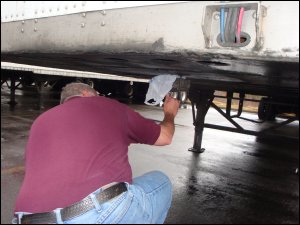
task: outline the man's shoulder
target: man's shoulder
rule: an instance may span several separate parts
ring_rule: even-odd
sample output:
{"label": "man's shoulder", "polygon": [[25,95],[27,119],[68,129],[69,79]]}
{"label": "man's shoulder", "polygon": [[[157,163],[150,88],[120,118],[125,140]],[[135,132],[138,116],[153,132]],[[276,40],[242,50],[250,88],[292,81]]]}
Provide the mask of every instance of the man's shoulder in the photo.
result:
{"label": "man's shoulder", "polygon": [[87,96],[88,100],[98,102],[101,104],[111,104],[117,106],[123,107],[126,106],[126,105],[122,103],[115,99],[110,98],[103,96],[94,96],[92,97],[88,97]]}

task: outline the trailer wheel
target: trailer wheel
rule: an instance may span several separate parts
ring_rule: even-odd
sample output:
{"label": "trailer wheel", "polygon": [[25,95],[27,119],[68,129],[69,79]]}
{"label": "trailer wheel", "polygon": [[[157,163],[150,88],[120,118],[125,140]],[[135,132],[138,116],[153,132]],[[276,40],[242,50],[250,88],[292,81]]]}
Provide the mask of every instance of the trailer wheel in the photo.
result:
{"label": "trailer wheel", "polygon": [[276,111],[274,105],[269,102],[268,99],[268,98],[263,97],[260,102],[259,104],[258,111],[258,118],[262,120],[273,121],[275,120],[276,115]]}
{"label": "trailer wheel", "polygon": [[32,87],[34,84],[35,80],[33,78],[29,77],[22,76],[20,79],[20,83],[21,83],[23,87]]}

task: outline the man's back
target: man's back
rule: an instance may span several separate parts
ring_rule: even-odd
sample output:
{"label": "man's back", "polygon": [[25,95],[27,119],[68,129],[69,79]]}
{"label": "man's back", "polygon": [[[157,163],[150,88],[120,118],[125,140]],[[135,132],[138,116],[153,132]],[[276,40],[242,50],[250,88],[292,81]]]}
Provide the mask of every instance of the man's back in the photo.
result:
{"label": "man's back", "polygon": [[41,115],[33,124],[30,133],[30,137],[26,149],[26,174],[17,202],[15,211],[31,212],[31,213],[48,211],[58,208],[62,208],[80,200],[101,186],[114,182],[132,182],[132,174],[128,159],[128,144],[136,143],[154,144],[160,133],[160,127],[152,122],[145,119],[125,106],[115,101],[102,97],[75,97]]}

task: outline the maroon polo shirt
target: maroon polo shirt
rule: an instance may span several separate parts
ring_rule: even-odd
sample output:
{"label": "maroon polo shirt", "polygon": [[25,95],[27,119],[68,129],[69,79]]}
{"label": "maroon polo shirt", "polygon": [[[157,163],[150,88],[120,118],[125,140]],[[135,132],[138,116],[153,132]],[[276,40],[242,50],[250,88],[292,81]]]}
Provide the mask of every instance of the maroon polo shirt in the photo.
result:
{"label": "maroon polo shirt", "polygon": [[28,212],[33,213],[50,211],[56,208],[62,208],[79,201],[102,186],[114,182],[132,182],[132,173],[128,158],[128,147],[131,143],[154,144],[160,135],[160,126],[151,120],[146,119],[125,105],[107,98],[98,96],[96,97],[75,97],[45,112],[36,119],[31,127],[29,139],[26,147],[25,164],[25,176],[16,204],[15,212]]}

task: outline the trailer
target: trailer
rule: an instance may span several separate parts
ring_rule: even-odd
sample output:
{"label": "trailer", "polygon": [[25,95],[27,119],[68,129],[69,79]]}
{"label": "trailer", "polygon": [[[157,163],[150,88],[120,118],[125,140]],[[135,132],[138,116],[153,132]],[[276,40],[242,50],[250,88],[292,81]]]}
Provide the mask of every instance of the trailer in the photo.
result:
{"label": "trailer", "polygon": [[[155,1],[140,1],[136,2],[122,1],[101,1],[97,2],[81,1],[40,2],[20,1],[1,1],[1,62],[19,63],[23,64],[61,69],[109,74],[140,79],[149,79],[160,74],[174,74],[190,82],[188,90],[193,109],[195,132],[194,144],[190,150],[199,153],[203,152],[202,139],[204,127],[254,135],[265,135],[271,130],[299,120],[299,1],[284,2],[272,1]],[[274,120],[279,113],[288,112],[293,114],[284,121],[259,131],[253,131],[243,128],[236,120],[243,119],[242,114],[246,94],[264,96],[260,102],[259,111],[259,120],[254,122],[261,123],[268,120]],[[234,127],[226,127],[222,125],[205,123],[205,117],[210,106],[214,108]],[[216,90],[226,92],[227,105],[225,112],[213,103]],[[232,115],[232,101],[235,99],[239,101],[239,110]]]}

